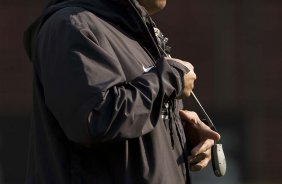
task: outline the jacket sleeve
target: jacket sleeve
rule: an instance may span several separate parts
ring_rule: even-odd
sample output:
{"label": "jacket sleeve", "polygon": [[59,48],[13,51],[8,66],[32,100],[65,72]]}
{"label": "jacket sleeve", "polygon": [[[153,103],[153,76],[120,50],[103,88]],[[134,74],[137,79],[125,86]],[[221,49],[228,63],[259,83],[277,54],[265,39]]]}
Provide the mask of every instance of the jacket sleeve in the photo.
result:
{"label": "jacket sleeve", "polygon": [[178,65],[171,66],[166,60],[158,61],[156,67],[131,81],[127,81],[119,61],[100,46],[97,37],[103,33],[98,32],[95,34],[89,30],[73,24],[73,22],[64,20],[62,21],[53,21],[44,25],[39,35],[38,48],[38,72],[44,89],[45,101],[46,105],[57,120],[68,138],[75,142],[83,144],[90,144],[121,139],[126,139],[135,138],[145,134],[153,130],[156,125],[160,120],[160,115],[163,102],[170,98],[174,98],[182,92],[182,81],[180,76],[187,72],[187,68],[183,66]]}

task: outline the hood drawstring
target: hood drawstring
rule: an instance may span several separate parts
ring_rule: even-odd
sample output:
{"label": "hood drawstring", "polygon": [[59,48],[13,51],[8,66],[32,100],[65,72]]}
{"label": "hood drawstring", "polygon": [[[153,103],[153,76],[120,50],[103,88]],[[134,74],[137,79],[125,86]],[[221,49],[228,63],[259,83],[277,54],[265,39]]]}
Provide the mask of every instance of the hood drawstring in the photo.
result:
{"label": "hood drawstring", "polygon": [[[175,106],[174,104],[174,100],[169,100],[168,102],[164,103],[163,112],[163,119],[168,119],[168,123],[172,148],[174,149],[174,138],[173,125],[175,121],[175,117],[174,110]],[[155,33],[155,38],[157,42],[159,50],[160,50],[163,56],[169,55],[171,47],[167,46],[168,38],[165,37],[155,25],[153,21],[150,19],[149,19],[153,27],[154,35]]]}
{"label": "hood drawstring", "polygon": [[[168,119],[169,123],[168,121],[169,125],[169,127],[171,142],[172,147],[174,150],[174,137],[173,128],[174,118],[173,114],[175,113],[172,112],[173,108],[170,104],[169,106],[168,112],[169,112],[168,116],[169,120]],[[171,104],[173,103],[169,103]]]}

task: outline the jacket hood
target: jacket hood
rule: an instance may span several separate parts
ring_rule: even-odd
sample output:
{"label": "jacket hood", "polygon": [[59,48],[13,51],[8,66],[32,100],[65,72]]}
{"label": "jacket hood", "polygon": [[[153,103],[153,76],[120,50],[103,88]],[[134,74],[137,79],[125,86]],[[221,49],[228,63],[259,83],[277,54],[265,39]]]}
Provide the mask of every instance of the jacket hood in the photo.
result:
{"label": "jacket hood", "polygon": [[[143,43],[144,45],[149,47],[150,52],[154,55],[160,56],[160,52],[156,46],[156,41],[154,36],[152,36],[154,24],[144,7],[139,4],[137,0],[73,0],[52,0],[46,7],[43,11],[42,15],[37,18],[28,28],[24,33],[24,46],[28,56],[32,62],[34,55],[34,50],[36,42],[37,35],[45,21],[58,10],[68,7],[75,7],[73,6],[81,7],[110,22],[126,32],[127,33]],[[144,34],[144,31],[151,32],[152,34]],[[153,44],[156,47],[152,47]],[[150,26],[147,27],[148,23]],[[154,44],[151,43],[154,42]]]}

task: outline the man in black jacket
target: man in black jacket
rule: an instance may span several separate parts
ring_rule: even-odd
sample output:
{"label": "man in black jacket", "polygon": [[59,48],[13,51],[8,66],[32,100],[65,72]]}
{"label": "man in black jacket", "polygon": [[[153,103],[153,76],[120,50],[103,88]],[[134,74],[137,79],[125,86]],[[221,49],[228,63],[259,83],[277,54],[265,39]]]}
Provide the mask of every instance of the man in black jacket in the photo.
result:
{"label": "man in black jacket", "polygon": [[[210,159],[210,149],[214,140],[218,140],[220,136],[205,125],[194,112],[183,111],[181,99],[189,96],[196,78],[192,65],[188,62],[169,57],[166,41],[160,33],[149,16],[165,7],[166,0],[56,0],[49,4],[41,16],[28,30],[25,35],[25,44],[28,55],[34,66],[34,101],[31,127],[29,157],[26,180],[28,184],[114,184],[180,184],[189,183],[189,170],[200,170],[206,166]],[[185,120],[187,124],[184,128],[181,119]]]}

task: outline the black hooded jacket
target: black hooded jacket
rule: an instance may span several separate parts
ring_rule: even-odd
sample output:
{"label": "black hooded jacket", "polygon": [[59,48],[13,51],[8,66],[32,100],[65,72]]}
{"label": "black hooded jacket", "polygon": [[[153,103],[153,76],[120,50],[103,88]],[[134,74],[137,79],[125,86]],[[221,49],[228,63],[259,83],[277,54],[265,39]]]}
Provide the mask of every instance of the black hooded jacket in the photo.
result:
{"label": "black hooded jacket", "polygon": [[31,126],[29,154],[26,184],[178,184],[189,183],[189,172],[187,167],[185,138],[180,118],[178,112],[182,107],[181,101],[175,99],[182,94],[183,86],[182,76],[189,71],[185,66],[173,62],[169,62],[163,58],[153,29],[154,24],[142,6],[136,0],[71,0],[51,5],[46,8],[41,17],[31,26],[25,34],[25,47],[34,67],[34,100]]}

